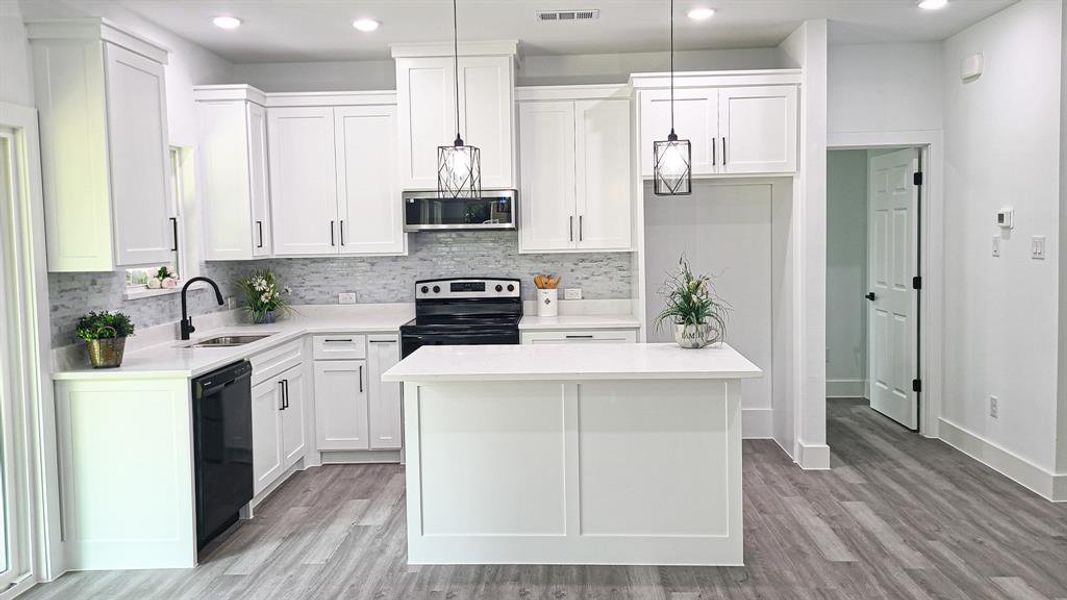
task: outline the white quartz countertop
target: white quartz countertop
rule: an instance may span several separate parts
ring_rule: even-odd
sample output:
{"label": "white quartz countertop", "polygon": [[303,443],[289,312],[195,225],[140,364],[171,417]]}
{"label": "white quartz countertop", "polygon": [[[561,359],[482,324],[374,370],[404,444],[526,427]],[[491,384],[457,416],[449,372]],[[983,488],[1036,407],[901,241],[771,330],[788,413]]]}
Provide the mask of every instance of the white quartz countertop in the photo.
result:
{"label": "white quartz countertop", "polygon": [[591,330],[596,329],[636,329],[640,327],[640,323],[634,316],[627,314],[617,315],[595,314],[573,314],[553,317],[543,317],[535,315],[529,315],[523,316],[519,324],[519,329],[525,331]]}
{"label": "white quartz countertop", "polygon": [[[270,349],[280,344],[297,339],[307,334],[346,333],[397,333],[400,327],[414,317],[411,307],[389,306],[385,308],[361,311],[317,311],[295,315],[272,324],[256,325],[236,325],[195,332],[190,341],[169,341],[126,353],[121,367],[109,369],[78,368],[56,371],[52,377],[57,380],[125,378],[134,379],[165,377],[194,377]],[[197,341],[225,335],[257,335],[270,334],[267,338],[240,346],[220,348],[192,348]]]}
{"label": "white quartz countertop", "polygon": [[382,380],[386,382],[416,382],[539,381],[706,379],[761,378],[762,370],[729,346],[722,344],[696,350],[684,349],[672,343],[654,344],[612,343],[593,346],[559,344],[529,345],[423,346],[383,374]]}

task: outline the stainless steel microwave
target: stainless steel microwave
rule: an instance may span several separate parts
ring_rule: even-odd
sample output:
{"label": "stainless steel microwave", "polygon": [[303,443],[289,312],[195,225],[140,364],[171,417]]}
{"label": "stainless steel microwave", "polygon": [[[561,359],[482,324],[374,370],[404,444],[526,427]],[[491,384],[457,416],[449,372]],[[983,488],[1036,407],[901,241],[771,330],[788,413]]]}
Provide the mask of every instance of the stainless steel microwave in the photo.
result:
{"label": "stainless steel microwave", "polygon": [[480,198],[440,198],[436,191],[409,191],[402,194],[404,208],[405,222],[404,230],[408,232],[442,230],[517,229],[517,191],[508,189],[484,190]]}

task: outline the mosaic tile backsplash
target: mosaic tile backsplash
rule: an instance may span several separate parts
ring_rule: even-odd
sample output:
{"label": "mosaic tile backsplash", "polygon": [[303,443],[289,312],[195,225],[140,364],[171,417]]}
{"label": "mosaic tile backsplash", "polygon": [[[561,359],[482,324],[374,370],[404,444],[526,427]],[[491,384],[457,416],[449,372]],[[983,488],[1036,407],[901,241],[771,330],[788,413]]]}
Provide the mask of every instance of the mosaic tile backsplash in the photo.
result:
{"label": "mosaic tile backsplash", "polygon": [[[217,281],[225,296],[235,295],[235,280],[255,269],[272,269],[283,284],[292,288],[291,304],[335,304],[340,292],[355,292],[359,303],[414,302],[414,281],[438,277],[491,276],[520,278],[523,282],[523,297],[528,300],[536,297],[531,277],[540,271],[562,275],[561,287],[580,287],[586,299],[607,299],[630,298],[633,293],[632,255],[628,253],[518,254],[517,231],[491,231],[487,232],[450,232],[413,234],[409,236],[409,255],[402,257],[349,258],[339,257],[276,259],[241,262],[205,263],[201,273]],[[122,273],[54,273],[49,275],[53,347],[73,343],[74,326],[81,315],[89,310],[121,310],[129,314],[138,327],[147,327],[179,320],[180,300],[178,294],[129,300],[124,299],[125,282]],[[190,313],[194,315],[220,310],[209,291],[189,294]]]}

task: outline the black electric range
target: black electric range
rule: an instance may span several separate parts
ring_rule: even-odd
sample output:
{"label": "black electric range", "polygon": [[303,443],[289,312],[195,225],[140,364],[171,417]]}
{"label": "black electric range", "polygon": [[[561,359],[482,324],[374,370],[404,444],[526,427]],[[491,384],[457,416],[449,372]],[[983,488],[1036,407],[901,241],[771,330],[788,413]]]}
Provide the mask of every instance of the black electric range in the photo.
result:
{"label": "black electric range", "polygon": [[515,279],[489,278],[450,278],[417,281],[415,285],[416,318],[400,328],[402,357],[406,357],[420,347],[426,345],[500,344],[519,344],[518,325],[523,313],[520,281]]}

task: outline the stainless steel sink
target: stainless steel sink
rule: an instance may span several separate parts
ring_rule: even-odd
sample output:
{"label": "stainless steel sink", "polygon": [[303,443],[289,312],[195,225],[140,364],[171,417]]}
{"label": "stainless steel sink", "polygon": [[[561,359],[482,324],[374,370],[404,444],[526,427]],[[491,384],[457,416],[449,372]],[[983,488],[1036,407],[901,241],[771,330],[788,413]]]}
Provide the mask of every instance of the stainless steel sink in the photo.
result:
{"label": "stainless steel sink", "polygon": [[269,337],[269,333],[262,335],[239,335],[221,336],[203,340],[197,342],[191,345],[194,348],[206,348],[229,347],[239,346],[261,340]]}

